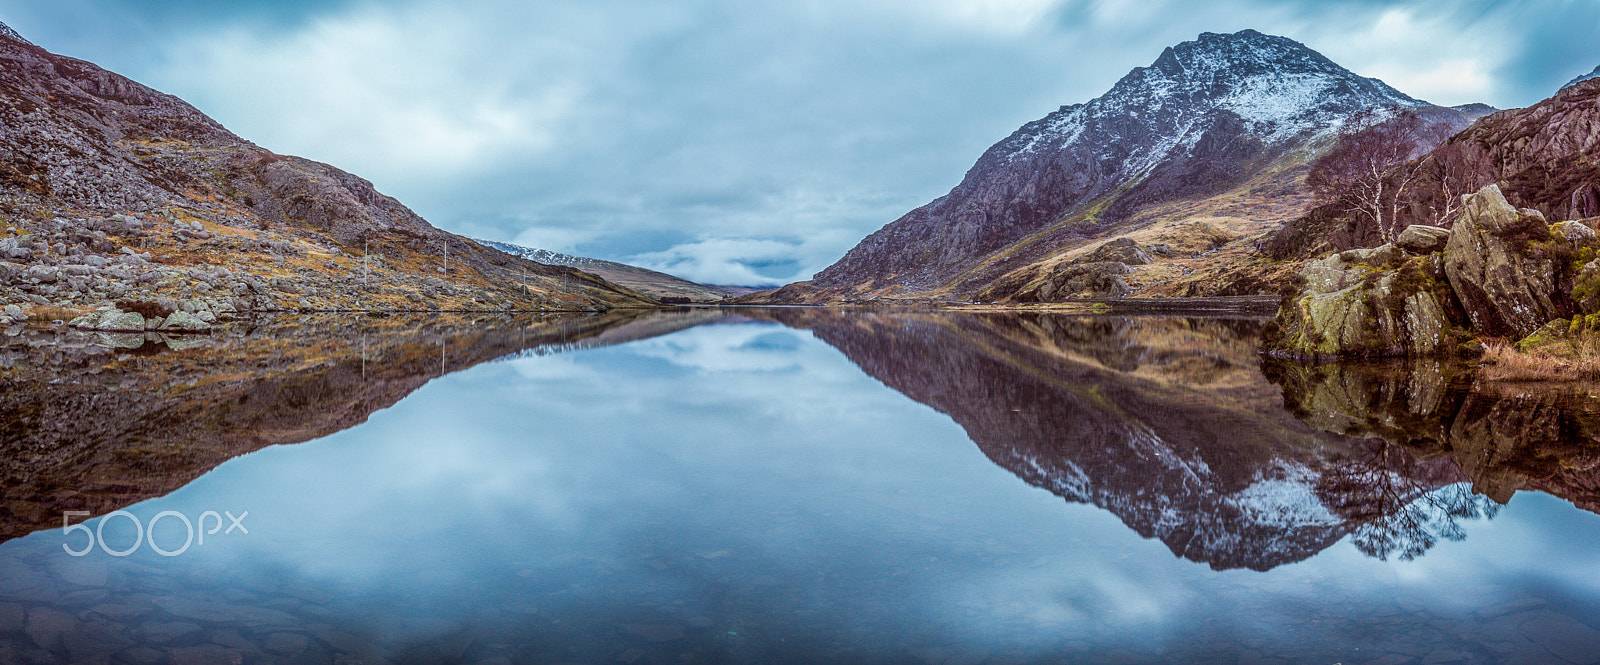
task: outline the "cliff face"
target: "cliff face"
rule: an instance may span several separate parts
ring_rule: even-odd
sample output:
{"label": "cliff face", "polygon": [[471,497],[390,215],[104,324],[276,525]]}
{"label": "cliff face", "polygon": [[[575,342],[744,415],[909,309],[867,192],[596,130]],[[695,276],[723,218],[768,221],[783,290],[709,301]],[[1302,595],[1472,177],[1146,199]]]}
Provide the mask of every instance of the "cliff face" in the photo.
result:
{"label": "cliff face", "polygon": [[1501,183],[1504,196],[1516,207],[1537,209],[1552,221],[1600,216],[1600,166],[1594,161],[1600,157],[1600,80],[1589,79],[1571,84],[1556,95],[1528,108],[1503,111],[1482,118],[1446,141],[1429,156],[1438,165],[1416,189],[1409,203],[1417,207],[1443,206],[1446,197],[1470,193],[1485,185]]}
{"label": "cliff face", "polygon": [[225,301],[231,309],[581,309],[647,304],[647,298],[569,268],[555,268],[516,258],[439,230],[365,180],[325,164],[272,153],[237,136],[181,100],[80,60],[52,54],[7,31],[0,31],[0,225],[0,295],[6,302],[86,308],[118,298]]}
{"label": "cliff face", "polygon": [[[949,194],[911,212],[863,240],[841,260],[818,274],[809,286],[834,298],[907,294],[968,296],[1008,273],[1132,223],[1149,224],[1139,213],[1181,201],[1195,202],[1232,191],[1260,199],[1289,199],[1300,190],[1301,164],[1355,114],[1394,107],[1417,108],[1436,121],[1465,124],[1463,111],[1428,106],[1374,79],[1361,78],[1295,41],[1247,30],[1233,35],[1209,34],[1166,50],[1150,67],[1135,69],[1104,95],[1085,104],[1069,106],[1029,124],[989,149]],[[1276,222],[1300,213],[1304,198],[1281,210],[1263,201],[1227,201],[1203,210],[1166,210],[1170,217],[1200,213],[1253,216]]]}

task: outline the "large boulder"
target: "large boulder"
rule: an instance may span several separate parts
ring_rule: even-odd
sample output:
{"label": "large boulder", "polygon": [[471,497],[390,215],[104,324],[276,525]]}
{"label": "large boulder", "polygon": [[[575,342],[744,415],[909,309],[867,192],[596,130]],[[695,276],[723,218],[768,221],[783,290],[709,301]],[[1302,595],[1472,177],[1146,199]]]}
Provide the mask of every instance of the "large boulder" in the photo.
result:
{"label": "large boulder", "polygon": [[1069,264],[1083,264],[1103,262],[1115,262],[1124,264],[1129,266],[1149,264],[1153,262],[1152,256],[1142,248],[1131,238],[1117,238],[1103,244],[1088,254],[1073,260]]}
{"label": "large boulder", "polygon": [[1038,287],[1036,292],[1038,301],[1048,301],[1074,297],[1117,297],[1129,294],[1132,290],[1123,277],[1132,271],[1124,262],[1102,261],[1069,265],[1061,269]]}
{"label": "large boulder", "polygon": [[1427,254],[1442,250],[1446,247],[1450,230],[1441,227],[1421,225],[1410,225],[1405,228],[1396,239],[1395,244],[1402,249],[1415,254]]}
{"label": "large boulder", "polygon": [[1570,256],[1571,240],[1555,236],[1542,216],[1531,210],[1520,211],[1509,204],[1497,186],[1490,185],[1465,198],[1464,212],[1451,230],[1444,252],[1444,267],[1450,283],[1475,331],[1487,335],[1520,338],[1536,331],[1547,322],[1565,316],[1565,299],[1557,284],[1562,265],[1563,247]]}
{"label": "large boulder", "polygon": [[137,312],[124,312],[115,307],[105,307],[93,312],[76,318],[69,322],[71,326],[84,329],[111,332],[144,332],[147,323],[143,316]]}
{"label": "large boulder", "polygon": [[170,315],[155,329],[164,332],[169,333],[176,332],[207,332],[210,328],[209,324],[194,315],[182,310],[177,310]]}
{"label": "large boulder", "polygon": [[1357,357],[1426,356],[1454,352],[1457,327],[1449,314],[1450,298],[1438,257],[1408,257],[1392,244],[1377,248],[1347,251],[1310,263],[1301,273],[1304,283],[1299,292],[1286,302],[1263,336],[1264,350],[1271,356],[1322,359]]}

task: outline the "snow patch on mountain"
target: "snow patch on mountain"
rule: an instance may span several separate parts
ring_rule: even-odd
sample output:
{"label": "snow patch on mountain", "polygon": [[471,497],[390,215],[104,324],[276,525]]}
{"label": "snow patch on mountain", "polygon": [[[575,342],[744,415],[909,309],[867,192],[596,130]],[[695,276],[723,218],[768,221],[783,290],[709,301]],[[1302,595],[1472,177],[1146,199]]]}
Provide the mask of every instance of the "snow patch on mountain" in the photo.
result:
{"label": "snow patch on mountain", "polygon": [[1286,528],[1302,528],[1309,525],[1331,526],[1343,521],[1331,512],[1313,489],[1319,476],[1301,465],[1276,469],[1282,476],[1262,477],[1234,497],[1234,502],[1245,515],[1258,524]]}
{"label": "snow patch on mountain", "polygon": [[1084,104],[1067,106],[1023,128],[1001,145],[1010,164],[1042,151],[1060,150],[1078,141],[1086,132],[1128,142],[1153,141],[1118,168],[1119,176],[1130,177],[1192,149],[1220,111],[1232,113],[1248,124],[1250,132],[1269,144],[1278,144],[1336,130],[1354,110],[1427,105],[1375,79],[1360,77],[1295,41],[1248,30],[1230,35],[1210,33],[1166,50],[1151,67],[1136,68],[1104,95]]}
{"label": "snow patch on mountain", "polygon": [[30,42],[13,29],[4,23],[0,21],[0,36],[12,39],[16,41],[31,45],[33,44]]}
{"label": "snow patch on mountain", "polygon": [[532,248],[503,242],[477,239],[476,242],[513,255],[543,264],[581,268],[587,266],[593,267],[602,264],[602,260],[590,258],[574,256],[543,249]]}

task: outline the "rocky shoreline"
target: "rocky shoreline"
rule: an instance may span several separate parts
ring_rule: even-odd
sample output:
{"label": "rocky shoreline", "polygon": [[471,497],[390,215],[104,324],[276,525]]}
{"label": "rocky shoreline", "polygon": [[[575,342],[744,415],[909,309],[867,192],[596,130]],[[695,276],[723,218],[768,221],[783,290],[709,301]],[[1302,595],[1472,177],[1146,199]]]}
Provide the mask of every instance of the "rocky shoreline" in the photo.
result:
{"label": "rocky shoreline", "polygon": [[1524,345],[1539,342],[1538,332],[1557,338],[1600,310],[1600,299],[1592,296],[1600,285],[1600,235],[1594,231],[1600,217],[1549,224],[1538,210],[1513,208],[1495,184],[1463,198],[1463,214],[1450,229],[1412,225],[1395,242],[1374,248],[1348,250],[1308,263],[1300,274],[1301,285],[1264,332],[1263,351],[1277,357],[1318,360],[1350,358],[1482,354],[1484,339],[1520,340]]}

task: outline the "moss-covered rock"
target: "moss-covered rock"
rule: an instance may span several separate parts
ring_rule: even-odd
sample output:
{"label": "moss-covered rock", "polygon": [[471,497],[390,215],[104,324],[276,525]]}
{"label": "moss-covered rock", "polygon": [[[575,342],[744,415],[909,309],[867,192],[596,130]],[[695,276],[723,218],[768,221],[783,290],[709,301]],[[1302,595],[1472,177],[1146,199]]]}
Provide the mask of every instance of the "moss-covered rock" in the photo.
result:
{"label": "moss-covered rock", "polygon": [[1556,236],[1538,211],[1518,210],[1508,203],[1498,187],[1491,184],[1466,198],[1463,214],[1452,229],[1444,253],[1444,270],[1475,331],[1488,335],[1519,338],[1532,334],[1547,322],[1568,314],[1565,297],[1558,289],[1558,278],[1573,245],[1566,236]]}
{"label": "moss-covered rock", "polygon": [[1408,257],[1392,244],[1377,248],[1347,251],[1311,263],[1302,271],[1303,287],[1283,305],[1274,324],[1264,334],[1264,348],[1271,355],[1312,358],[1422,356],[1452,353],[1460,332],[1451,317],[1451,296],[1436,257]]}

